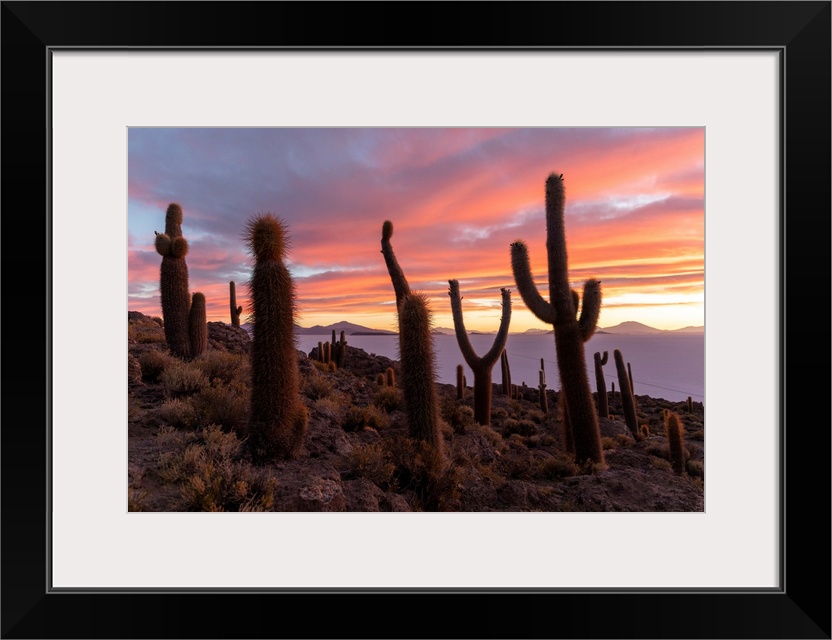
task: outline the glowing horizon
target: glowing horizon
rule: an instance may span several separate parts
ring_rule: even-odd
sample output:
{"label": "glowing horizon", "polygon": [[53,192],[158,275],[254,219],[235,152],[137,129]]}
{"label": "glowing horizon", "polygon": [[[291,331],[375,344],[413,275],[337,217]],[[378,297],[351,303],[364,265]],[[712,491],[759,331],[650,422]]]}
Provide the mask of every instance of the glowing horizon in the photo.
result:
{"label": "glowing horizon", "polygon": [[579,292],[588,277],[601,280],[603,295],[599,328],[633,320],[662,330],[704,325],[704,128],[357,129],[143,128],[129,130],[128,215],[128,309],[161,317],[158,284],[160,258],[154,248],[154,230],[163,230],[167,204],[178,201],[184,210],[182,230],[189,243],[189,289],[205,293],[209,320],[229,322],[229,280],[237,283],[237,304],[248,308],[247,282],[252,265],[242,235],[247,219],[268,210],[286,221],[291,239],[287,265],[295,280],[299,324],[306,327],[346,321],[376,329],[397,329],[392,287],[380,250],[381,224],[389,218],[394,224],[393,246],[411,287],[429,295],[435,327],[452,327],[447,280],[459,279],[468,331],[494,331],[500,320],[500,287],[512,289],[512,332],[550,328],[528,312],[514,284],[509,257],[509,243],[521,238],[529,247],[532,269],[541,294],[548,299],[543,183],[550,172],[563,173],[566,192],[565,220],[570,282]]}

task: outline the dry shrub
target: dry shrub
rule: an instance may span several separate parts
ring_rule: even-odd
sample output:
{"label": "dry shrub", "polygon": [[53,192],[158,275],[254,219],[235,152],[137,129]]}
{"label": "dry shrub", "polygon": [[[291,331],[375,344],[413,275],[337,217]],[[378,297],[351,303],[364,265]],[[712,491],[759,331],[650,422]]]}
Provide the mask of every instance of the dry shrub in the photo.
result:
{"label": "dry shrub", "polygon": [[411,505],[415,510],[434,511],[451,511],[458,507],[460,499],[459,482],[462,471],[458,466],[446,464],[445,460],[427,442],[402,436],[398,436],[389,441],[388,448],[395,466],[394,478],[398,487],[402,490],[413,490],[417,504]]}
{"label": "dry shrub", "polygon": [[357,431],[362,430],[366,427],[370,427],[376,430],[381,430],[387,427],[389,423],[389,418],[374,405],[359,407],[351,407],[342,420],[341,425],[344,431]]}
{"label": "dry shrub", "polygon": [[144,502],[147,496],[146,492],[137,490],[132,487],[128,487],[128,512],[140,512],[144,510]]}
{"label": "dry shrub", "polygon": [[177,359],[168,353],[157,350],[149,350],[142,353],[138,356],[138,360],[141,367],[143,380],[150,382],[158,382],[161,375],[168,366],[179,362]]}
{"label": "dry shrub", "polygon": [[688,474],[693,477],[698,478],[704,479],[704,465],[702,461],[689,460],[686,465],[686,469]]}
{"label": "dry shrub", "polygon": [[333,387],[332,382],[323,376],[315,375],[310,375],[304,387],[304,394],[310,399],[314,401],[327,397],[332,393]]}
{"label": "dry shrub", "polygon": [[161,344],[165,343],[165,337],[159,326],[150,326],[135,324],[128,326],[128,340],[143,344],[148,344],[157,343]]}
{"label": "dry shrub", "polygon": [[650,464],[653,468],[661,470],[671,471],[672,473],[673,469],[671,463],[666,459],[651,456],[650,460]]}
{"label": "dry shrub", "polygon": [[202,371],[192,364],[177,362],[171,366],[167,367],[160,377],[160,381],[165,391],[166,395],[173,398],[186,397],[194,394],[205,388],[209,385],[208,379]]}
{"label": "dry shrub", "polygon": [[237,383],[242,383],[247,385],[250,372],[250,361],[246,355],[215,350],[208,350],[192,362],[198,369],[203,372],[213,386],[230,385]]}
{"label": "dry shrub", "polygon": [[195,412],[198,425],[205,425],[215,424],[219,426],[225,431],[238,430],[247,423],[249,409],[249,401],[248,396],[241,393],[236,387],[206,387],[193,396],[190,400]]}
{"label": "dry shrub", "polygon": [[267,511],[273,507],[277,482],[267,469],[255,468],[240,458],[242,444],[234,433],[224,433],[218,425],[212,425],[195,435],[195,441],[178,450],[161,455],[156,472],[163,481],[179,485],[183,509],[190,511]]}
{"label": "dry shrub", "polygon": [[618,448],[617,447],[619,443],[616,438],[608,437],[602,437],[601,440],[602,449],[607,450]]}
{"label": "dry shrub", "polygon": [[398,388],[385,386],[378,388],[373,400],[373,404],[388,413],[402,409],[403,405],[401,392]]}
{"label": "dry shrub", "polygon": [[481,434],[491,446],[497,450],[501,450],[505,447],[505,443],[501,435],[488,425],[484,425],[474,422],[470,427],[471,431]]}
{"label": "dry shrub", "polygon": [[367,445],[359,445],[353,448],[349,455],[350,471],[351,476],[357,478],[365,478],[385,490],[389,488],[395,467],[388,453],[381,443],[371,443]]}
{"label": "dry shrub", "polygon": [[535,471],[535,475],[541,478],[550,480],[577,475],[580,470],[570,457],[561,454],[557,454],[551,458],[548,458],[539,462]]}
{"label": "dry shrub", "polygon": [[197,413],[189,399],[172,398],[165,401],[157,410],[157,416],[159,421],[164,425],[177,429],[185,429],[194,427],[197,422]]}
{"label": "dry shrub", "polygon": [[695,440],[704,441],[704,430],[701,429],[696,431],[691,434],[691,438]]}
{"label": "dry shrub", "polygon": [[463,435],[473,424],[474,411],[470,406],[463,404],[452,398],[445,397],[442,402],[441,411],[442,418],[451,428],[454,434]]}
{"label": "dry shrub", "polygon": [[345,407],[345,400],[342,394],[330,397],[322,398],[314,402],[312,406],[313,410],[326,419],[334,423],[340,423]]}
{"label": "dry shrub", "polygon": [[505,432],[509,434],[518,434],[525,437],[536,434],[537,429],[534,423],[530,420],[525,419],[521,420],[513,419],[507,419],[502,423],[502,427]]}

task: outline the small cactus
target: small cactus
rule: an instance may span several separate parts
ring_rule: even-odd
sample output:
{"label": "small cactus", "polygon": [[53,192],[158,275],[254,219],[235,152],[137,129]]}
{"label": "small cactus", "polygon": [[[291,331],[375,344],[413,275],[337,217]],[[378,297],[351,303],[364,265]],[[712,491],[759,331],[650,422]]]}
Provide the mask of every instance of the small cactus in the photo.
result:
{"label": "small cactus", "polygon": [[204,294],[196,291],[193,295],[189,315],[189,324],[190,354],[192,358],[198,358],[207,348],[207,323],[206,300]]}
{"label": "small cactus", "polygon": [[252,311],[251,378],[251,409],[248,444],[253,457],[260,460],[294,457],[298,452],[305,436],[308,416],[299,396],[299,374],[294,335],[296,296],[294,283],[284,262],[288,243],[285,225],[280,219],[270,214],[261,214],[248,222],[248,240],[255,262],[249,287]]}
{"label": "small cactus", "polygon": [[464,400],[464,372],[463,365],[459,364],[456,368],[456,380],[457,396],[457,400]]}
{"label": "small cactus", "polygon": [[685,472],[685,465],[682,430],[680,419],[678,414],[668,411],[665,415],[665,428],[667,433],[671,464],[675,472],[680,475]]}
{"label": "small cactus", "polygon": [[386,368],[386,385],[389,387],[394,388],[396,387],[395,374],[395,370],[391,367]]}
{"label": "small cactus", "polygon": [[575,444],[575,458],[579,465],[590,459],[594,463],[604,463],[598,420],[590,388],[584,357],[584,344],[595,332],[601,305],[601,289],[599,280],[592,279],[585,281],[579,318],[575,302],[576,294],[569,288],[567,251],[564,224],[564,207],[565,195],[562,175],[550,174],[546,181],[546,218],[550,300],[546,302],[537,290],[531,271],[528,250],[524,242],[516,241],[511,246],[512,269],[518,290],[527,306],[540,320],[553,325],[558,368]]}
{"label": "small cactus", "polygon": [[686,401],[687,405],[687,409],[688,413],[693,413],[692,402],[692,400],[691,396],[688,396]]}
{"label": "small cactus", "polygon": [[384,387],[385,385],[385,376],[383,373],[379,373],[376,378],[376,382],[379,387]]}
{"label": "small cactus", "polygon": [[340,335],[340,339],[337,348],[337,352],[336,363],[339,368],[344,368],[345,361],[347,342],[345,336],[345,331],[341,331]]}
{"label": "small cactus", "polygon": [[234,281],[229,281],[230,297],[230,312],[232,325],[236,327],[240,327],[240,317],[243,310],[243,306],[237,306],[236,301],[236,286]]}
{"label": "small cactus", "polygon": [[594,352],[594,359],[598,405],[598,413],[599,417],[607,418],[609,414],[608,401],[607,396],[605,379],[603,371],[603,367],[608,361],[608,352],[604,351],[603,356],[598,352]]}
{"label": "small cactus", "polygon": [[190,358],[189,318],[191,298],[188,289],[188,268],[185,260],[188,250],[188,243],[182,235],[181,226],[183,219],[182,207],[177,203],[171,203],[166,210],[165,234],[156,233],[155,242],[156,251],[162,256],[160,271],[160,291],[166,343],[173,354],[181,358]]}
{"label": "small cactus", "polygon": [[548,403],[546,391],[546,383],[545,372],[542,368],[539,373],[539,404],[540,408],[544,413],[548,413]]}
{"label": "small cactus", "polygon": [[629,384],[629,379],[622,355],[619,349],[614,349],[614,357],[619,381],[622,409],[626,425],[636,440],[640,440],[640,436],[632,393]]}
{"label": "small cactus", "polygon": [[[491,379],[492,369],[497,360],[504,352],[507,339],[511,316],[511,302],[510,291],[505,288],[501,288],[502,300],[502,314],[499,328],[491,349],[481,357],[477,355],[472,346],[465,329],[460,297],[458,280],[449,280],[449,290],[456,338],[462,354],[469,367],[474,371],[474,418],[479,424],[486,425],[490,424],[492,384]],[[504,390],[508,396],[507,378],[508,374],[504,366],[503,380]]]}

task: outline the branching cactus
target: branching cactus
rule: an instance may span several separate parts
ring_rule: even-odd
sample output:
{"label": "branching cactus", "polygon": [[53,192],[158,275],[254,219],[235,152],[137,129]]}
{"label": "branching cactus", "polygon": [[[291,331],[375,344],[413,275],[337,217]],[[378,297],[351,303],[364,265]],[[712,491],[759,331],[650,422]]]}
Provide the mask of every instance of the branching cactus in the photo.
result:
{"label": "branching cactus", "polygon": [[594,353],[594,360],[596,381],[598,402],[598,413],[599,417],[608,418],[609,414],[605,377],[603,371],[603,366],[607,364],[608,360],[608,352],[605,350],[602,357],[599,351]]}
{"label": "branching cactus", "polygon": [[183,237],[181,229],[183,214],[181,206],[172,202],[168,207],[166,213],[165,232],[161,234],[156,231],[155,248],[162,257],[160,272],[160,289],[164,326],[165,338],[169,348],[173,354],[181,358],[190,358],[189,315],[191,299],[188,288],[188,268],[185,260],[188,250],[187,240]]}
{"label": "branching cactus", "polygon": [[[474,418],[479,424],[486,425],[490,424],[492,385],[491,379],[493,366],[504,351],[507,340],[511,316],[511,295],[509,289],[501,288],[502,300],[502,311],[500,325],[492,347],[485,355],[479,357],[473,349],[464,325],[458,281],[449,280],[449,289],[455,333],[460,350],[466,362],[474,374]],[[508,374],[504,372],[504,386],[505,378]]]}
{"label": "branching cactus", "polygon": [[240,327],[240,317],[243,310],[243,306],[237,306],[236,301],[236,286],[234,281],[230,281],[229,285],[230,293],[230,312],[232,325],[236,327]]}
{"label": "branching cactus", "polygon": [[637,417],[627,370],[620,350],[614,349],[614,358],[619,381],[621,403],[626,425],[633,435],[636,440],[641,439],[637,421]]}
{"label": "branching cactus", "polygon": [[600,281],[593,279],[587,280],[584,285],[580,317],[575,306],[575,295],[569,287],[567,255],[564,222],[564,204],[565,196],[562,175],[551,174],[546,181],[546,222],[550,302],[545,301],[537,290],[531,271],[528,250],[524,242],[516,241],[511,246],[512,269],[517,287],[526,305],[540,320],[553,325],[558,368],[575,444],[575,458],[580,464],[588,459],[595,463],[603,463],[603,453],[597,416],[590,388],[584,355],[584,344],[595,332],[601,304]]}
{"label": "branching cactus", "polygon": [[[390,240],[393,234],[393,224],[388,220],[382,224],[381,250],[394,288],[398,320],[402,394],[404,399],[410,436],[425,442],[434,450],[436,465],[444,461],[443,442],[440,429],[438,397],[435,382],[435,363],[431,330],[431,316],[425,296],[411,291],[393,250]],[[439,474],[440,468],[433,468],[432,472]]]}
{"label": "branching cactus", "polygon": [[249,446],[254,459],[263,460],[293,457],[299,452],[306,431],[307,412],[299,397],[299,375],[294,334],[296,298],[294,283],[284,262],[287,249],[287,236],[284,222],[270,214],[261,214],[250,220],[247,227],[249,246],[255,260],[254,268],[249,286],[252,311],[251,382],[251,414],[249,426]]}
{"label": "branching cactus", "polygon": [[192,297],[192,301],[189,316],[189,330],[191,357],[196,358],[200,356],[207,348],[208,335],[207,334],[207,323],[206,300],[204,295],[200,292],[195,292]]}

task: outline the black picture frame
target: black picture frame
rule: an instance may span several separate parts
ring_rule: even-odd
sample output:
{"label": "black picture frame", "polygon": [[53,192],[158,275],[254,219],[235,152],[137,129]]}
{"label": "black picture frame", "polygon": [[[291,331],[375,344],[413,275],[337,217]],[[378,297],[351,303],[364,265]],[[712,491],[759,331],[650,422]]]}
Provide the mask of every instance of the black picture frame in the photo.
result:
{"label": "black picture frame", "polygon": [[[169,2],[2,2],[2,119],[3,301],[7,305],[4,325],[2,458],[1,627],[2,638],[502,637],[519,638],[830,638],[830,490],[829,365],[817,358],[829,355],[830,297],[830,2],[423,2],[419,3]],[[140,47],[201,49],[218,47],[467,49],[471,50],[544,48],[777,50],[781,65],[781,191],[780,430],[782,499],[780,589],[646,591],[642,590],[509,591],[459,592],[434,590],[270,592],[52,592],[48,579],[50,391],[50,338],[51,334],[49,88],[51,51],[67,47],[93,49]],[[523,541],[501,542],[507,558],[516,558]],[[752,460],[737,460],[737,473],[754,473]],[[94,306],[94,295],[83,292],[79,309]],[[308,607],[320,614],[310,618],[302,613]],[[379,16],[389,30],[377,30]]]}

